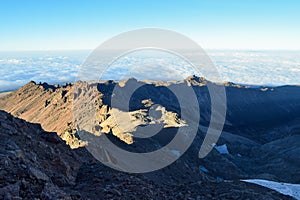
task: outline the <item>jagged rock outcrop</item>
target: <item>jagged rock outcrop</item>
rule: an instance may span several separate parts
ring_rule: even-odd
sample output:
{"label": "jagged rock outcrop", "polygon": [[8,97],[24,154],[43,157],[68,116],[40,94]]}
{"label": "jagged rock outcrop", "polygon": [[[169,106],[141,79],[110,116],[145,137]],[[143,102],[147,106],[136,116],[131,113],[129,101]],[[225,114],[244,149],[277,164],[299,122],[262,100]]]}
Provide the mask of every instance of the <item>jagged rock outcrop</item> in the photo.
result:
{"label": "jagged rock outcrop", "polygon": [[[13,115],[34,123],[40,123],[45,130],[52,132],[57,132],[60,137],[72,148],[84,147],[88,143],[79,139],[76,135],[76,131],[74,126],[74,122],[72,109],[73,105],[73,88],[70,84],[61,87],[57,86],[49,85],[45,83],[41,84],[37,84],[34,82],[30,82],[18,90],[7,95],[0,99],[0,109],[2,109],[13,114]],[[162,115],[159,119],[155,119],[147,114],[150,108],[146,109],[139,109],[134,111],[128,112],[121,111],[117,109],[108,107],[107,105],[103,105],[101,102],[102,93],[97,90],[91,100],[99,99],[100,104],[95,104],[93,108],[98,110],[99,122],[102,129],[102,133],[111,133],[126,143],[131,145],[133,142],[132,133],[136,130],[137,126],[149,124],[163,123],[165,127],[176,127],[183,126],[184,122],[179,119],[177,114],[173,112],[167,111],[165,107],[159,106],[154,109]],[[124,127],[120,128],[114,118],[110,116],[112,111],[119,117],[126,117],[130,116],[131,124],[135,124],[132,126],[124,129]],[[76,93],[78,95],[86,95],[90,89],[88,85],[84,83],[80,83],[80,90],[83,90],[82,94]],[[123,119],[119,119],[119,121],[124,121]]]}
{"label": "jagged rock outcrop", "polygon": [[46,83],[39,84],[32,81],[19,89],[4,96],[0,100],[0,108],[12,114],[17,117],[21,118],[27,121],[41,124],[43,129],[50,132],[56,132],[73,148],[83,147],[86,143],[77,138],[74,134],[75,132],[73,131],[74,127],[69,126],[73,124],[72,109],[72,84],[67,84],[61,87],[59,86],[50,85]]}
{"label": "jagged rock outcrop", "polygon": [[[138,126],[162,124],[164,128],[186,126],[185,122],[179,119],[177,113],[167,111],[165,107],[160,106],[156,106],[148,109],[142,109],[129,112],[122,111],[118,109],[114,108],[108,110],[106,105],[100,108],[99,115],[101,115],[99,122],[100,123],[101,131],[104,133],[111,133],[119,138],[128,144],[133,144],[133,134],[136,130]],[[156,113],[152,116],[147,113],[151,110]]]}

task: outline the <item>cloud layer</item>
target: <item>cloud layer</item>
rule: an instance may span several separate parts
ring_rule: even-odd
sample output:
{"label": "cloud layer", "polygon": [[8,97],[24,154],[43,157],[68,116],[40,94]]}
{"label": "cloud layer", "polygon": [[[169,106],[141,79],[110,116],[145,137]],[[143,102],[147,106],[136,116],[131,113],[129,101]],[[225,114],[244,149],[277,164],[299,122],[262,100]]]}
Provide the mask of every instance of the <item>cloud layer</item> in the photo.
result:
{"label": "cloud layer", "polygon": [[83,58],[77,58],[65,56],[47,54],[45,55],[15,55],[15,57],[12,55],[0,55],[0,91],[6,91],[15,89],[23,85],[32,80],[37,82],[60,83],[70,82],[74,81],[78,70],[82,62]]}
{"label": "cloud layer", "polygon": [[300,84],[300,51],[209,51],[208,53],[211,58],[215,64],[224,80],[231,81],[237,83],[251,84],[258,85],[283,85],[292,84],[290,85]]}
{"label": "cloud layer", "polygon": [[[237,83],[256,85],[273,85],[300,84],[300,52],[296,51],[223,51],[219,50],[217,51],[208,51],[209,56],[215,65],[223,81],[229,81]],[[77,73],[89,52],[72,53],[68,52],[44,53],[33,53],[24,55],[19,53],[9,54],[0,54],[0,91],[12,90],[32,80],[38,82],[59,83],[72,82],[76,80]],[[195,71],[191,65],[181,58],[172,54],[166,52],[146,51],[144,51],[128,54],[115,61],[101,77],[103,79],[120,79],[132,77],[140,79],[179,80],[193,74],[202,76],[201,72]]]}

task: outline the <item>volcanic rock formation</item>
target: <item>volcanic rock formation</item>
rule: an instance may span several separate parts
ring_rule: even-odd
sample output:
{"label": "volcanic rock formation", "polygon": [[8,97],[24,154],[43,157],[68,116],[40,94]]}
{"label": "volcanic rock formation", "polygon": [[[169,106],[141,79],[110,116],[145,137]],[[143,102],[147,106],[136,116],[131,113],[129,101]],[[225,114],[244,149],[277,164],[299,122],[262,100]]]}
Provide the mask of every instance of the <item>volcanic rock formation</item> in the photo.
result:
{"label": "volcanic rock formation", "polygon": [[[46,194],[53,189],[70,198],[130,198],[129,191],[140,197],[144,194],[147,199],[159,197],[198,198],[253,198],[257,195],[263,199],[276,199],[288,198],[270,190],[247,183],[241,183],[239,179],[266,179],[281,182],[300,183],[300,86],[262,87],[245,86],[232,83],[215,84],[194,75],[182,81],[174,82],[139,81],[132,79],[119,82],[105,81],[91,83],[79,82],[74,85],[56,86],[31,82],[17,90],[0,98],[0,109],[12,114],[1,112],[1,133],[3,153],[1,176],[1,191],[11,191],[19,191],[18,195],[24,198],[41,197],[42,190]],[[77,130],[84,129],[96,138],[100,138],[104,135],[115,144],[124,149],[133,152],[151,152],[159,149],[171,142],[179,129],[186,130],[187,136],[192,123],[197,123],[187,116],[196,112],[188,96],[184,105],[180,105],[178,98],[168,88],[177,89],[187,87],[193,90],[197,98],[200,111],[197,133],[190,147],[184,152],[179,152],[169,149],[169,154],[181,157],[166,168],[141,175],[131,175],[110,169],[97,161],[83,147],[92,142],[79,137]],[[199,159],[198,154],[211,119],[211,99],[208,84],[218,87],[225,87],[227,108],[224,128],[220,138],[210,153],[204,159]],[[20,164],[18,150],[28,153],[24,160],[34,168],[28,172],[28,177],[25,181],[32,183],[32,191],[25,189],[18,174]],[[132,94],[127,93],[126,87],[140,83],[144,84]],[[12,156],[14,171],[8,171],[5,159],[8,155]],[[147,127],[159,130],[157,135],[143,135]],[[47,132],[54,132],[70,146],[72,150],[53,134]],[[54,157],[58,159],[57,168],[53,167]],[[88,191],[100,187],[98,192],[92,193]],[[21,118],[29,122],[41,124],[31,124],[13,117]],[[54,174],[61,174],[63,181],[58,179]],[[128,106],[123,103],[124,99],[128,99]],[[69,169],[63,172],[54,171],[60,169]],[[15,152],[9,155],[10,147]],[[114,96],[123,97],[114,99]],[[12,140],[16,145],[10,144]],[[34,161],[35,157],[40,158]],[[39,181],[35,180],[36,175]]]}

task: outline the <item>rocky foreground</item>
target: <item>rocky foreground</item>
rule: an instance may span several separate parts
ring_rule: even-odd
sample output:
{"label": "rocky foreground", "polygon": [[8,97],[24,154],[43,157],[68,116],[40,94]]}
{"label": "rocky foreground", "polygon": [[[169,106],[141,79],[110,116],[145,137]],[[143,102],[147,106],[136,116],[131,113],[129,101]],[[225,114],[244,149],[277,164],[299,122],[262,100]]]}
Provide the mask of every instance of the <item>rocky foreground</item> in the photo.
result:
{"label": "rocky foreground", "polygon": [[[1,161],[0,182],[0,199],[31,199],[35,198],[46,199],[187,199],[285,199],[291,198],[266,188],[248,183],[241,182],[240,179],[263,179],[300,184],[300,88],[295,86],[271,87],[247,87],[226,82],[227,104],[226,123],[220,139],[213,150],[203,159],[199,159],[198,154],[210,117],[210,102],[206,80],[193,76],[181,82],[169,83],[147,82],[145,86],[137,91],[131,101],[130,111],[125,111],[120,108],[113,108],[109,103],[109,98],[112,94],[113,88],[119,85],[123,87],[137,80],[131,79],[120,83],[111,81],[92,84],[93,88],[86,83],[80,83],[84,90],[79,94],[75,87],[70,84],[62,87],[31,82],[16,91],[0,98],[0,122],[1,145],[0,150]],[[87,94],[96,87],[96,95],[87,96],[95,103],[97,130],[93,134],[97,137],[104,133],[116,144],[127,150],[139,152],[147,150],[151,151],[163,146],[171,140],[173,132],[179,127],[188,126],[187,121],[180,118],[180,110],[175,98],[165,89],[169,84],[186,85],[194,90],[197,96],[201,113],[200,127],[192,145],[179,159],[169,166],[158,171],[142,174],[129,174],[110,169],[92,157],[90,153],[83,147],[90,144],[77,136],[73,116],[74,94],[81,95]],[[163,124],[163,131],[157,136],[147,139],[133,137],[139,127],[156,123]],[[133,125],[121,129],[110,117],[112,112],[129,115]],[[156,104],[160,104],[154,109],[160,111],[161,115],[155,119],[147,113]]]}
{"label": "rocky foreground", "polygon": [[[39,124],[32,124],[20,119],[15,118],[6,112],[0,111],[1,138],[0,153],[1,160],[0,165],[0,199],[179,199],[238,199],[242,198],[277,199],[292,199],[274,191],[258,186],[246,183],[238,182],[226,182],[209,181],[207,176],[200,173],[203,181],[197,180],[187,180],[188,183],[176,183],[172,184],[162,180],[153,179],[147,175],[141,175],[122,173],[111,169],[94,160],[84,148],[72,150],[54,133],[44,131]],[[178,175],[171,172],[163,175],[167,178]],[[164,171],[152,173],[152,175],[159,176]]]}

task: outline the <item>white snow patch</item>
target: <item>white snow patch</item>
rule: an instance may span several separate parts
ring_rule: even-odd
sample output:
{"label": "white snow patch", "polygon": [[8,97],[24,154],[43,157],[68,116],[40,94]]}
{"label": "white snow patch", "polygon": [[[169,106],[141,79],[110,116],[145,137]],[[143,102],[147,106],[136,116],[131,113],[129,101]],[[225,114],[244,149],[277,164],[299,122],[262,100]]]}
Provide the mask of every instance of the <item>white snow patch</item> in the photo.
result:
{"label": "white snow patch", "polygon": [[221,154],[229,154],[229,152],[227,148],[227,145],[225,144],[219,146],[215,145],[214,144],[214,148]]}
{"label": "white snow patch", "polygon": [[288,195],[293,197],[297,199],[298,200],[300,200],[300,184],[294,184],[277,182],[265,180],[257,179],[251,179],[247,180],[241,180],[245,182],[253,183],[269,188],[274,190],[285,195]]}
{"label": "white snow patch", "polygon": [[204,172],[207,173],[209,172],[209,170],[203,166],[201,166],[203,165],[199,166],[199,170]]}

